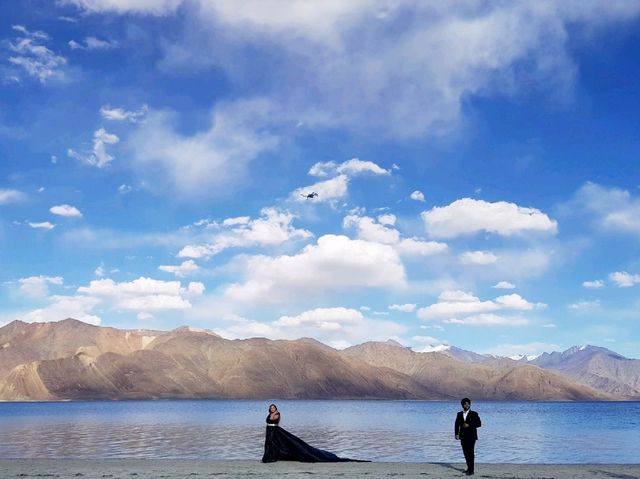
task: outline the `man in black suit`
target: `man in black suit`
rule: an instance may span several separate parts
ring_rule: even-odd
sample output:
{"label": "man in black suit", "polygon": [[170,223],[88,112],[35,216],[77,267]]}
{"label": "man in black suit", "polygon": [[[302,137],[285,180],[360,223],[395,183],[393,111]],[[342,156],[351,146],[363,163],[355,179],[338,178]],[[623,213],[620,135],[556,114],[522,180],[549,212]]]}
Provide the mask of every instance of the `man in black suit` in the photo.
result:
{"label": "man in black suit", "polygon": [[470,406],[471,402],[469,398],[462,398],[461,403],[463,410],[457,413],[455,424],[455,436],[456,440],[460,440],[465,459],[468,468],[463,472],[467,475],[474,475],[474,451],[475,443],[478,438],[477,432],[477,428],[481,427],[481,421],[477,412],[470,410]]}

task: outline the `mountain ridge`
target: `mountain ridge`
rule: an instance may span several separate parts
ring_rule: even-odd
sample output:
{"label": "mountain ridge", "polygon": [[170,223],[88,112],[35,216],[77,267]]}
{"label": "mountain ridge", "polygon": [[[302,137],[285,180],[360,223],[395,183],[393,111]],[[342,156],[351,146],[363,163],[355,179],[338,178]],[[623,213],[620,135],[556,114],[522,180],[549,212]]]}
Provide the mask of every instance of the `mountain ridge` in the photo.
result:
{"label": "mountain ridge", "polygon": [[[563,372],[502,358],[493,358],[452,347],[446,351],[419,353],[394,341],[364,343],[340,351],[310,338],[291,340],[273,340],[262,338],[227,340],[211,331],[185,326],[170,331],[128,330],[91,325],[69,318],[60,322],[42,323],[11,322],[0,329],[0,400],[126,399],[189,398],[282,398],[317,399],[321,398],[414,399],[450,399],[469,394],[478,399],[603,400],[624,399],[626,395],[604,391],[602,381],[594,387],[572,378]],[[444,354],[452,350],[465,357],[466,361]]]}

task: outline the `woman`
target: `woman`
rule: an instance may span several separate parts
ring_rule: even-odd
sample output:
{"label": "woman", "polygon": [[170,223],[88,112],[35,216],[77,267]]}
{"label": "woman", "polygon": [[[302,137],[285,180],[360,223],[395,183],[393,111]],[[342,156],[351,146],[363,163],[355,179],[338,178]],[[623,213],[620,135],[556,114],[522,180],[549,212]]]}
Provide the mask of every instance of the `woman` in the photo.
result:
{"label": "woman", "polygon": [[318,449],[311,446],[302,440],[279,426],[280,418],[280,414],[275,404],[269,405],[269,413],[266,419],[267,424],[264,453],[262,460],[263,463],[274,462],[281,460],[297,461],[302,462],[333,462],[354,461],[351,459],[341,458],[330,452]]}

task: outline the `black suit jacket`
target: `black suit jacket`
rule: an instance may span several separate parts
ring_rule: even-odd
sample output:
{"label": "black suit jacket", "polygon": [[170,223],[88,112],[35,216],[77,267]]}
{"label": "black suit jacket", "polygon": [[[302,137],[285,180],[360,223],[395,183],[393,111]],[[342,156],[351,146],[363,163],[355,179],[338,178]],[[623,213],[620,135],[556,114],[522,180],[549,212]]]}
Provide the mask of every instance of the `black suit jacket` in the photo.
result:
{"label": "black suit jacket", "polygon": [[479,416],[477,412],[470,410],[468,411],[466,422],[470,427],[466,428],[463,427],[464,422],[463,415],[462,411],[458,412],[455,423],[455,435],[459,435],[460,440],[478,440],[477,428],[481,427],[481,421]]}

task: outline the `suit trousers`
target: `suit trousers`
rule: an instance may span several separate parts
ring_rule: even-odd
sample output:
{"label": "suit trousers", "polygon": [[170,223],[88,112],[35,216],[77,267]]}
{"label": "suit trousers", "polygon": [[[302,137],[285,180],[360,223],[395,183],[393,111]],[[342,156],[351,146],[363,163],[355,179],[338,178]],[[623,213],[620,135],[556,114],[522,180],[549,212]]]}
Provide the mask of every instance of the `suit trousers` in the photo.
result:
{"label": "suit trousers", "polygon": [[468,472],[473,473],[474,471],[474,460],[475,458],[474,453],[474,449],[476,440],[472,438],[471,439],[461,438],[461,444],[466,463]]}

